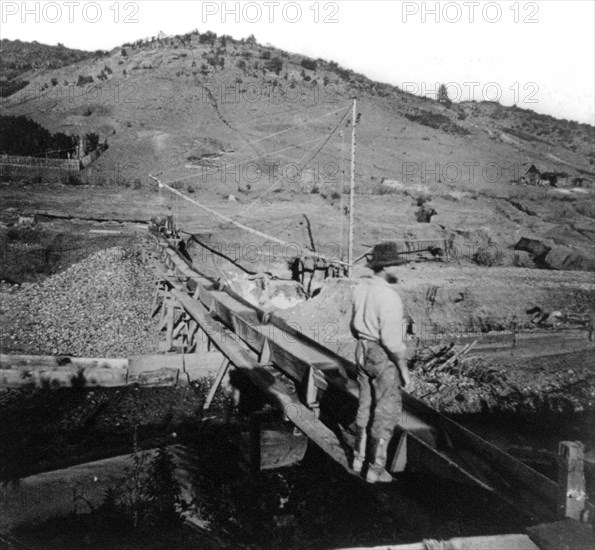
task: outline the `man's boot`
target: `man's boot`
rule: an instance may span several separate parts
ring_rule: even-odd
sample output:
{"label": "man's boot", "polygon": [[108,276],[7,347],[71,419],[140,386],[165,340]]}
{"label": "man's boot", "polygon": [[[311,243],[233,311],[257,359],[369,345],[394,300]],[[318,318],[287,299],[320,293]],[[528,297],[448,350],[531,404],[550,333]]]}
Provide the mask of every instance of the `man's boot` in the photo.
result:
{"label": "man's boot", "polygon": [[366,428],[364,428],[357,426],[356,431],[356,435],[352,468],[355,473],[361,473],[365,461],[366,453],[366,449],[367,439]]}
{"label": "man's boot", "polygon": [[366,475],[366,481],[369,483],[383,482],[384,483],[390,482],[394,479],[385,468],[387,456],[388,439],[382,439],[384,438],[376,439],[372,439],[373,447],[373,454],[374,460],[372,464],[370,465]]}

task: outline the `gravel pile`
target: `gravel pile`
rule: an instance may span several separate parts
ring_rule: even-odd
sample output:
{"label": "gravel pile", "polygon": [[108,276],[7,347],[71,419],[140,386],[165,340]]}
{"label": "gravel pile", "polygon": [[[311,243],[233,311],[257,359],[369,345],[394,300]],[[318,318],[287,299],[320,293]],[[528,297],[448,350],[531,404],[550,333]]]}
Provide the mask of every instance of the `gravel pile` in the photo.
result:
{"label": "gravel pile", "polygon": [[155,322],[150,318],[153,288],[151,272],[128,250],[120,246],[98,251],[80,262],[42,282],[11,287],[6,285],[0,286],[0,313],[1,349],[3,353],[18,353],[38,355],[68,355],[82,357],[121,357],[155,352],[157,341]]}

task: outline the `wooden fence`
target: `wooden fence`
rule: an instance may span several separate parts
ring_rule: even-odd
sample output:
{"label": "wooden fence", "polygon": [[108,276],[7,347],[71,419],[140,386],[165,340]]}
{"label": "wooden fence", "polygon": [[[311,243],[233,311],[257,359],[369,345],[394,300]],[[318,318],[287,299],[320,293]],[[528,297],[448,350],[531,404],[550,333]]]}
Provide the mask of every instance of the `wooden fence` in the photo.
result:
{"label": "wooden fence", "polygon": [[0,174],[7,176],[16,174],[29,175],[34,171],[41,176],[47,176],[51,177],[57,174],[61,176],[70,172],[78,172],[89,166],[93,162],[108,148],[107,144],[100,144],[98,147],[80,159],[61,159],[43,158],[27,156],[5,155],[0,155]]}
{"label": "wooden fence", "polygon": [[65,170],[76,171],[80,170],[80,163],[79,159],[58,159],[42,158],[26,156],[4,155],[0,155],[0,165],[40,168]]}

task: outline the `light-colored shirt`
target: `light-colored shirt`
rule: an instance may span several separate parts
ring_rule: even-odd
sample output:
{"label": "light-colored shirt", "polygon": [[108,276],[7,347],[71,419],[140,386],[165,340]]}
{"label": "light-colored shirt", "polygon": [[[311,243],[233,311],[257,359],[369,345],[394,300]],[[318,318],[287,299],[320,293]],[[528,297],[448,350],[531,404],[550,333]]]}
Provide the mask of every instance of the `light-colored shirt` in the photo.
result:
{"label": "light-colored shirt", "polygon": [[374,276],[362,280],[354,290],[351,329],[355,337],[379,343],[388,351],[396,355],[400,355],[406,352],[405,336],[406,332],[406,325],[404,319],[402,302],[400,296],[382,277]]}

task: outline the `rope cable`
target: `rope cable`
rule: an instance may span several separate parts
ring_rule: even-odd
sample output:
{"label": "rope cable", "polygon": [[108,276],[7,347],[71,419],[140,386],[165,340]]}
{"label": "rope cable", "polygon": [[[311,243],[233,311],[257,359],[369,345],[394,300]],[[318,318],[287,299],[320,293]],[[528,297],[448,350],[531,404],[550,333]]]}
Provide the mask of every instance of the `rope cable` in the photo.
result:
{"label": "rope cable", "polygon": [[[241,161],[238,162],[238,165],[241,165],[264,158],[271,155],[282,152],[302,146],[322,139],[321,136],[313,139],[303,142],[299,144],[290,146],[262,155]],[[183,181],[200,175],[203,172],[199,173],[196,172],[187,176],[179,178],[175,178],[165,183],[171,183]]]}
{"label": "rope cable", "polygon": [[305,256],[324,260],[330,263],[338,264],[348,266],[346,262],[320,254],[305,247],[303,249],[296,243],[290,243],[267,234],[247,226],[213,209],[202,204],[195,200],[188,197],[177,190],[162,182],[156,177],[149,173],[149,177],[157,182],[159,186],[164,188],[211,214],[237,227],[267,240],[286,246],[297,247],[297,257]]}
{"label": "rope cable", "polygon": [[[349,112],[350,108],[349,107],[337,124],[326,138],[324,142],[318,149],[314,155],[307,162],[302,165],[303,161],[309,155],[309,151],[302,157],[298,163],[299,169],[300,167],[300,172],[306,168],[316,157],[321,151],[331,138],[339,127]],[[248,205],[244,209],[240,211],[238,215],[244,213],[267,193],[275,186],[276,186],[280,178],[276,178],[278,179],[272,183],[263,193]]]}
{"label": "rope cable", "polygon": [[[332,112],[326,113],[315,119],[310,119],[302,123],[283,130],[263,137],[247,143],[240,147],[240,151],[245,146],[251,145],[258,142],[280,135],[289,131],[319,120],[322,118],[336,114],[342,111],[343,107]],[[239,161],[238,164],[242,164],[258,160],[272,154],[284,151],[288,149],[283,149],[248,159],[243,161]],[[238,152],[236,151],[231,151],[229,152],[224,152],[220,158]],[[296,147],[310,143],[316,140],[311,140],[295,146]],[[161,173],[163,174],[170,172],[177,168],[172,168]],[[171,180],[172,182],[179,180]]]}

